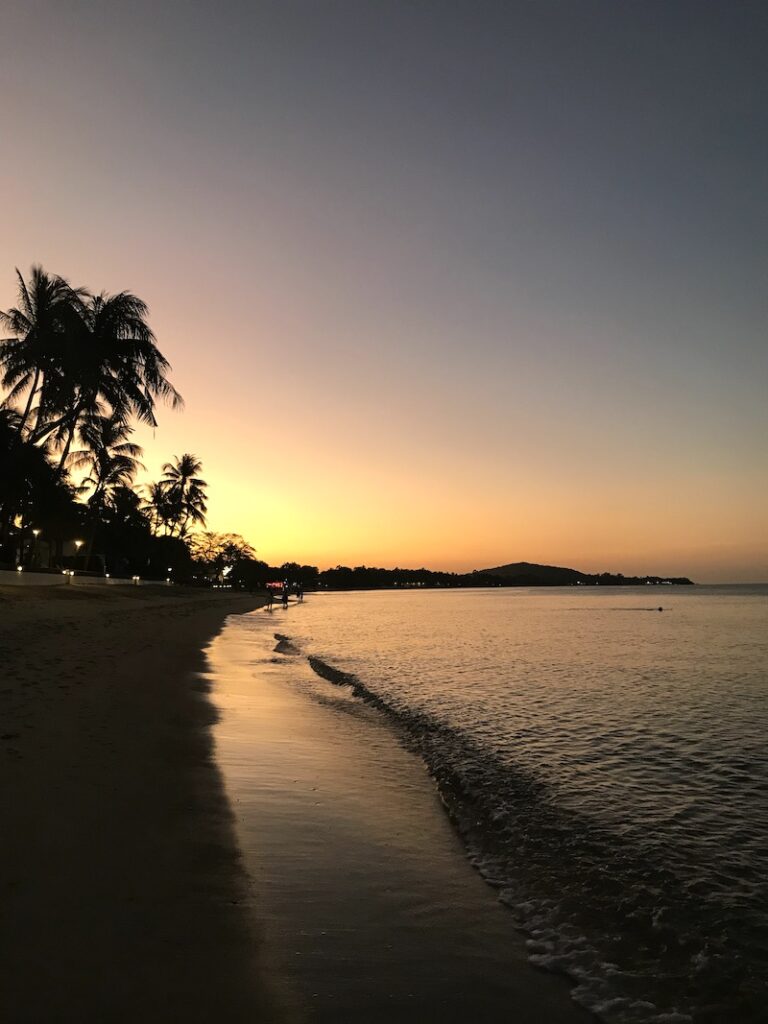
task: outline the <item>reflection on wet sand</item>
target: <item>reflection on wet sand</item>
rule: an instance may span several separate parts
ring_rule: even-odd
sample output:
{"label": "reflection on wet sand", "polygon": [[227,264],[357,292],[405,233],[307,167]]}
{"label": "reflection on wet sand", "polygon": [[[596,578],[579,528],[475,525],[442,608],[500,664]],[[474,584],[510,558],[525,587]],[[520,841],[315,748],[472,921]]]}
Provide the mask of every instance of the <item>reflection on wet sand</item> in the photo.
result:
{"label": "reflection on wet sand", "polygon": [[316,677],[302,658],[274,656],[275,640],[266,614],[262,629],[232,621],[208,649],[214,699],[222,714],[216,729],[217,754],[234,808],[247,870],[253,879],[253,902],[285,1003],[299,1019],[388,1021],[542,1019],[555,1023],[590,1019],[570,1001],[567,986],[560,979],[535,973],[526,962],[524,946],[490,888],[473,872],[446,819],[433,786],[421,763],[401,746],[385,721],[346,692]]}

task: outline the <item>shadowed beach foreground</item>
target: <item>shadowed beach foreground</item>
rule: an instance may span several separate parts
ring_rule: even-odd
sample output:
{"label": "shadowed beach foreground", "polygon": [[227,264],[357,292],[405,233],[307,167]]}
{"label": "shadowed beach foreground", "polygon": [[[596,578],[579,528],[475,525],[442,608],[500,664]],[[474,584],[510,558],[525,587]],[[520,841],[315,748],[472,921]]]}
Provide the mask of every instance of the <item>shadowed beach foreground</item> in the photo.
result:
{"label": "shadowed beach foreground", "polygon": [[219,773],[213,762],[210,732],[213,712],[196,673],[203,665],[202,646],[220,627],[227,614],[256,608],[259,598],[143,588],[0,588],[0,760],[3,782],[0,788],[2,918],[0,933],[0,1019],[7,1022],[273,1020],[260,974],[256,935],[239,901],[246,886]]}

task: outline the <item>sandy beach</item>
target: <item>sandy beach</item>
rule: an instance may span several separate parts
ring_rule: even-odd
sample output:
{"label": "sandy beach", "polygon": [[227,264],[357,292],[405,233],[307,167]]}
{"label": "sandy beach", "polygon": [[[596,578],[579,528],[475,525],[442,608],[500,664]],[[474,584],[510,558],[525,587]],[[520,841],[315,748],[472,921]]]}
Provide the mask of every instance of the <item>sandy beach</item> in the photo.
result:
{"label": "sandy beach", "polygon": [[213,712],[198,675],[203,663],[202,648],[229,614],[256,608],[259,598],[168,589],[44,587],[0,589],[0,753],[3,783],[0,789],[2,916],[0,931],[0,1019],[10,1022],[109,1021],[265,1021],[273,1019],[259,968],[259,938],[240,903],[246,885],[219,773],[213,761],[210,729]]}
{"label": "sandy beach", "polygon": [[260,613],[243,634],[237,628],[261,598],[167,589],[72,587],[0,587],[0,754],[2,758],[0,875],[2,882],[0,1019],[10,1022],[301,1021],[307,1022],[456,1020],[544,1019],[564,1024],[588,1019],[570,1001],[565,981],[533,972],[506,913],[469,864],[420,762],[402,748],[381,716],[315,676],[289,643],[272,634],[301,610]]}

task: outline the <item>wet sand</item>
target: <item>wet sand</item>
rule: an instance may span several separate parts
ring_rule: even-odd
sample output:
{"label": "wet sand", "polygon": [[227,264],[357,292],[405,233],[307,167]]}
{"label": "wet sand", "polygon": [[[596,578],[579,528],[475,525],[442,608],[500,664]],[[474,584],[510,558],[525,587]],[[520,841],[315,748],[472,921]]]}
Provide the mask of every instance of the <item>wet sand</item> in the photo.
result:
{"label": "wet sand", "polygon": [[301,606],[231,620],[208,648],[212,699],[221,712],[214,730],[217,755],[236,814],[238,836],[252,884],[249,898],[265,938],[265,963],[280,982],[280,1003],[293,1020],[315,1024],[364,1021],[368,1024],[532,1022],[583,1024],[594,1019],[572,1002],[565,979],[534,970],[527,961],[524,941],[514,930],[511,916],[469,863],[421,760],[404,748],[388,721],[342,688],[318,678],[287,637],[303,612]]}
{"label": "wet sand", "polygon": [[255,923],[242,904],[247,886],[218,769],[213,761],[210,728],[214,715],[198,673],[203,667],[202,648],[229,614],[256,608],[259,598],[150,588],[83,588],[74,587],[0,587],[0,955],[0,1018],[5,1022],[272,1021]]}

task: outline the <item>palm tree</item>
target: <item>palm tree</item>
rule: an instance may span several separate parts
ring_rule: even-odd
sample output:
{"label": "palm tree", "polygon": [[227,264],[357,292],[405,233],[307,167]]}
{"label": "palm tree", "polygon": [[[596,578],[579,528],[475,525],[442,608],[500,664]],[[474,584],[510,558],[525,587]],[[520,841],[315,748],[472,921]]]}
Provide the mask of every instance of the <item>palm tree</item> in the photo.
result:
{"label": "palm tree", "polygon": [[132,482],[138,470],[144,466],[138,461],[143,449],[127,440],[134,430],[114,414],[109,417],[94,415],[80,425],[79,434],[86,448],[69,455],[67,462],[70,469],[87,469],[87,475],[80,486],[80,494],[92,487],[93,491],[88,500],[90,531],[85,557],[84,566],[89,566],[97,531],[104,518],[105,505],[109,504],[116,488],[126,486]]}
{"label": "palm tree", "polygon": [[115,489],[132,483],[139,469],[144,468],[139,459],[143,453],[141,447],[127,440],[134,430],[114,414],[110,417],[96,416],[81,424],[79,434],[85,448],[69,455],[67,466],[72,469],[86,469],[88,474],[81,484],[85,487],[93,487],[93,492],[87,501],[94,510],[111,498]]}
{"label": "palm tree", "polygon": [[[156,427],[155,408],[159,400],[178,408],[184,402],[168,379],[169,363],[158,349],[155,337],[147,322],[147,304],[129,292],[92,294],[84,289],[71,287],[65,279],[33,266],[27,281],[17,269],[18,306],[0,313],[0,330],[12,336],[0,339],[0,386],[8,392],[0,403],[4,437],[0,452],[0,544],[8,540],[16,522],[27,523],[30,511],[25,471],[21,467],[26,458],[50,471],[64,500],[71,502],[74,492],[68,481],[67,469],[86,468],[86,485],[94,488],[88,501],[93,523],[105,522],[119,493],[125,506],[130,483],[134,480],[141,450],[129,440],[133,418]],[[155,528],[183,537],[192,523],[205,523],[206,483],[199,478],[200,464],[193,456],[185,456],[163,469],[169,475],[149,492]],[[82,450],[70,454],[77,438],[82,442]]]}
{"label": "palm tree", "polygon": [[207,511],[206,496],[207,483],[197,475],[202,471],[202,463],[194,455],[187,453],[175,458],[175,463],[164,463],[161,484],[164,485],[171,510],[171,524],[170,535],[178,527],[180,537],[185,537],[189,524],[205,525],[205,515]]}
{"label": "palm tree", "polygon": [[0,365],[3,386],[9,390],[2,404],[8,407],[27,391],[27,401],[17,424],[18,439],[23,436],[33,411],[34,400],[38,399],[36,418],[39,424],[44,417],[46,398],[55,382],[66,345],[66,340],[77,322],[77,310],[85,293],[83,289],[71,287],[64,278],[46,273],[41,266],[33,266],[27,283],[17,267],[18,293],[18,306],[5,311],[0,311],[0,327],[11,332],[13,336],[0,339]]}
{"label": "palm tree", "polygon": [[161,528],[169,531],[172,518],[172,511],[167,488],[162,482],[146,484],[145,489],[147,497],[141,508],[148,515],[153,533],[159,536]]}
{"label": "palm tree", "polygon": [[111,492],[107,511],[111,520],[123,526],[130,526],[141,529],[147,529],[149,525],[142,503],[140,495],[128,485],[117,485]]}
{"label": "palm tree", "polygon": [[81,421],[107,415],[126,421],[132,416],[149,425],[156,426],[155,403],[158,398],[169,402],[175,408],[183,405],[183,400],[167,378],[170,365],[157,347],[155,336],[146,321],[147,305],[128,291],[110,296],[105,293],[89,296],[79,304],[77,327],[69,333],[56,394],[56,415],[34,431],[34,440],[40,440],[51,433],[62,448],[59,471],[64,468],[75,433]]}

